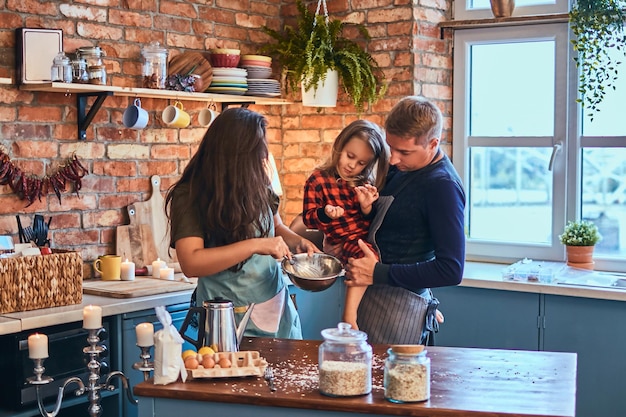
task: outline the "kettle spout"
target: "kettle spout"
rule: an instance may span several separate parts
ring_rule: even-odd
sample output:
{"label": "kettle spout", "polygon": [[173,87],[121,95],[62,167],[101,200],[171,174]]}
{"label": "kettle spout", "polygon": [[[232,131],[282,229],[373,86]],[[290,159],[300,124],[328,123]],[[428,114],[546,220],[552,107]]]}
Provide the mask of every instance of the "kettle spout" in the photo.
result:
{"label": "kettle spout", "polygon": [[242,338],[250,318],[253,309],[255,305],[254,303],[251,303],[247,309],[236,330],[236,335],[237,345],[238,349],[242,339]]}

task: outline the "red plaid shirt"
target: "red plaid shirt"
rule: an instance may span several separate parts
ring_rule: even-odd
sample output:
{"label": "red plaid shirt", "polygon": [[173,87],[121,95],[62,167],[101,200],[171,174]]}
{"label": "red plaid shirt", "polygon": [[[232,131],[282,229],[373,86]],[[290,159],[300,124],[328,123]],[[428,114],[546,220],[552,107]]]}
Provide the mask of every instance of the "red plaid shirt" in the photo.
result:
{"label": "red plaid shirt", "polygon": [[[360,258],[364,255],[357,242],[359,238],[366,241],[371,220],[363,215],[353,186],[341,178],[335,177],[317,169],[308,179],[305,185],[303,204],[303,222],[307,227],[317,229],[323,232],[330,244],[334,245],[342,243],[343,247],[341,261],[346,264],[348,257]],[[337,219],[331,219],[324,213],[324,206],[329,205],[338,206],[344,208],[344,215]],[[369,247],[376,253],[372,246],[368,243]]]}

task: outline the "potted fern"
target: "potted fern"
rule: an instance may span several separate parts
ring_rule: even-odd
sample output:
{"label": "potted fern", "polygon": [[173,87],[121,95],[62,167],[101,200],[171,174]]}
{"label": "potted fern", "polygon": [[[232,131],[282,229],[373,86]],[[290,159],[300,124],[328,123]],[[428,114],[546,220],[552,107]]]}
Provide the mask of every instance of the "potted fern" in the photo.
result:
{"label": "potted fern", "polygon": [[[605,95],[605,91],[614,88],[618,76],[619,52],[626,56],[626,31],[624,27],[626,17],[622,0],[575,0],[569,13],[569,23],[575,38],[571,40],[575,54],[573,58],[579,71],[579,88],[580,98],[576,100],[589,111],[588,116],[592,119]],[[615,48],[618,53],[615,57],[611,55],[609,48]]]}
{"label": "potted fern", "polygon": [[372,105],[385,94],[384,75],[375,60],[357,43],[343,36],[343,31],[349,26],[356,27],[366,41],[370,39],[369,33],[363,25],[346,23],[310,12],[301,0],[297,0],[296,4],[299,14],[294,26],[285,25],[280,32],[265,26],[262,30],[277,42],[262,46],[261,51],[274,57],[281,64],[283,77],[287,87],[294,91],[300,83],[304,92],[313,90],[315,95],[321,94],[319,88],[333,77],[332,71],[336,71],[338,79],[358,111],[362,112],[366,103]]}
{"label": "potted fern", "polygon": [[580,268],[593,269],[593,253],[595,244],[599,242],[602,237],[597,227],[593,222],[584,220],[578,221],[568,221],[564,229],[563,234],[559,235],[560,242],[566,246],[567,256],[567,261],[568,265]]}

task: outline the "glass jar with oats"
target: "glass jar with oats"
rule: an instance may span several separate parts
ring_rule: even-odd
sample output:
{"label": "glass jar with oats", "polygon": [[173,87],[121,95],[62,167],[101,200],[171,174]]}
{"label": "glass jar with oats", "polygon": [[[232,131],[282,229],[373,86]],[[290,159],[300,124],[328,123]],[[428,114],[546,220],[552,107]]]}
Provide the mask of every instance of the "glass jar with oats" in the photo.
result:
{"label": "glass jar with oats", "polygon": [[367,333],[352,329],[349,323],[339,323],[337,328],[325,329],[321,333],[325,341],[319,346],[319,389],[322,394],[335,397],[342,397],[364,395],[371,392],[372,384],[372,348],[367,342]]}
{"label": "glass jar with oats", "polygon": [[385,362],[384,375],[384,395],[387,400],[396,403],[417,402],[429,400],[430,395],[430,359],[426,355],[427,351],[425,350],[423,345],[393,345],[387,350],[388,356]]}

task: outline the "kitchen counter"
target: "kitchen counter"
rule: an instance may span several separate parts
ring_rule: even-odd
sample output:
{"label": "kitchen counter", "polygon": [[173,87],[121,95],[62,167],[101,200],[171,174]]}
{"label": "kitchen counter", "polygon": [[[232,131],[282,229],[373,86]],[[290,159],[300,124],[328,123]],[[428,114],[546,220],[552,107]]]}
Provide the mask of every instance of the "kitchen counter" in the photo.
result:
{"label": "kitchen counter", "polygon": [[262,338],[243,338],[241,350],[257,350],[274,368],[277,391],[271,393],[264,379],[257,377],[189,380],[185,383],[179,382],[168,385],[154,385],[151,379],[135,386],[134,393],[139,397],[139,417],[162,417],[175,415],[282,416],[344,416],[348,413],[373,415],[426,416],[486,416],[491,417],[554,416],[575,416],[576,354],[565,353],[435,347],[428,347],[428,355],[431,359],[431,399],[423,403],[395,404],[384,399],[383,369],[387,345],[374,345],[372,393],[364,396],[345,398],[328,397],[319,393],[317,367],[319,342]]}

